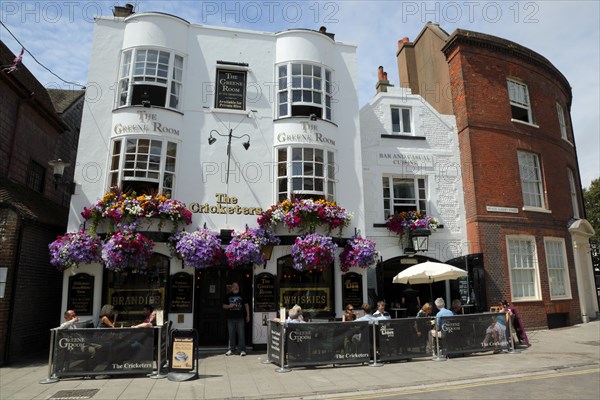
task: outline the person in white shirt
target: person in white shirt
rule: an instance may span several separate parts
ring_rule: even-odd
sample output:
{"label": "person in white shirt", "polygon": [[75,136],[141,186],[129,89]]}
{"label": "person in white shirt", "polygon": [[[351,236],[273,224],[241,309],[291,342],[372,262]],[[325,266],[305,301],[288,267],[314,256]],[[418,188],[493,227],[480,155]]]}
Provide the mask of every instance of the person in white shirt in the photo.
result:
{"label": "person in white shirt", "polygon": [[378,319],[391,319],[391,317],[389,313],[385,311],[385,302],[383,301],[378,301],[377,306],[377,311],[375,311],[372,315]]}
{"label": "person in white shirt", "polygon": [[79,320],[74,310],[67,310],[64,314],[65,323],[64,321],[59,327],[59,329],[73,329],[76,327],[75,324],[80,321]]}

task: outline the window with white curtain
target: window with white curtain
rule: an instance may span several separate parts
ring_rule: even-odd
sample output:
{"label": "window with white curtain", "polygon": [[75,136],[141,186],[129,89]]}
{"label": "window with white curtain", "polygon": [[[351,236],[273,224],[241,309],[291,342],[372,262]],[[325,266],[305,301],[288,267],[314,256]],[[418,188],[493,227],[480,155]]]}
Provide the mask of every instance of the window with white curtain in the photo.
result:
{"label": "window with white curtain", "polygon": [[507,254],[510,278],[511,296],[514,301],[523,300],[541,300],[541,295],[539,289],[539,274],[537,257],[535,239],[529,236],[507,236],[506,240],[507,246]]}
{"label": "window with white curtain", "polygon": [[544,240],[546,260],[547,265],[551,300],[552,299],[566,299],[571,298],[571,293],[570,288],[564,239],[560,238],[545,238]]}

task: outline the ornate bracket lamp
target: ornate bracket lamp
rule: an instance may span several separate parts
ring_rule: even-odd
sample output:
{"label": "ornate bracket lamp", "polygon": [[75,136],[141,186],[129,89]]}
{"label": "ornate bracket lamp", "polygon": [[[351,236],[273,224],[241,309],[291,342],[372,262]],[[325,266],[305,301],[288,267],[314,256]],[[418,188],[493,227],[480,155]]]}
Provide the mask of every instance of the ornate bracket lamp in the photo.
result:
{"label": "ornate bracket lamp", "polygon": [[231,148],[231,144],[232,138],[241,139],[247,136],[247,141],[242,144],[245,150],[248,150],[250,146],[250,135],[246,134],[238,136],[232,134],[233,129],[229,129],[229,133],[226,135],[220,133],[216,130],[212,129],[210,133],[208,140],[209,145],[213,144],[218,140],[213,136],[213,132],[214,133],[219,136],[228,138],[227,151],[227,169],[226,182],[228,185],[229,174],[230,170]]}

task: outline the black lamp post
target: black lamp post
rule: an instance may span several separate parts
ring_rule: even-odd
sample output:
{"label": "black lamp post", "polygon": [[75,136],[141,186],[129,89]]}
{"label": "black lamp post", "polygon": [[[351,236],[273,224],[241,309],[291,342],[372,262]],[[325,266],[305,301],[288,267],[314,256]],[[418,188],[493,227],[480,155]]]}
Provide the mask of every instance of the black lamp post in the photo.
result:
{"label": "black lamp post", "polygon": [[248,140],[242,144],[245,150],[248,150],[250,146],[250,135],[246,134],[238,136],[232,134],[233,129],[229,129],[228,135],[224,135],[213,129],[210,133],[208,140],[209,145],[213,144],[218,140],[213,135],[213,131],[217,135],[223,137],[228,137],[227,152],[227,158],[228,156],[227,165],[227,171],[226,182],[228,185],[229,173],[230,169],[231,147],[231,142],[232,138],[241,139],[247,136]]}

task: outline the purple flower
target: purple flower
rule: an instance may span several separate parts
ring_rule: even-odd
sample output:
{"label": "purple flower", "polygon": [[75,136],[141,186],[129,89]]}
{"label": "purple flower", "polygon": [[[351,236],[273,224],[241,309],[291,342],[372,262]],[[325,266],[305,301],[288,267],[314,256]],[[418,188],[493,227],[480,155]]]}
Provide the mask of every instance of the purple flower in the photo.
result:
{"label": "purple flower", "polygon": [[293,261],[293,267],[299,270],[322,269],[329,265],[333,262],[336,246],[333,242],[332,238],[328,236],[317,234],[308,234],[302,237],[297,237],[293,246],[291,253]]}
{"label": "purple flower", "polygon": [[375,243],[373,241],[359,237],[354,237],[353,239],[348,241],[344,249],[340,255],[341,272],[347,272],[350,267],[356,267],[365,268],[376,263],[378,254]]}
{"label": "purple flower", "polygon": [[231,242],[225,249],[225,253],[230,267],[234,267],[250,263],[261,264],[265,264],[262,247],[272,245],[276,245],[280,243],[280,239],[272,234],[270,231],[258,228],[249,228],[242,232],[234,232]]}
{"label": "purple flower", "polygon": [[199,229],[191,233],[182,232],[179,237],[175,246],[175,250],[182,258],[184,265],[196,268],[201,269],[220,264],[222,255],[221,241],[216,234],[205,229]]}
{"label": "purple flower", "polygon": [[148,258],[153,254],[153,249],[154,243],[148,238],[139,233],[130,231],[116,231],[106,242],[102,250],[102,260],[107,269],[115,271],[121,271],[128,270],[132,272],[137,272],[144,273],[147,267]]}
{"label": "purple flower", "polygon": [[50,263],[55,266],[61,271],[65,270],[80,263],[87,263],[100,262],[101,248],[101,240],[96,236],[89,235],[85,230],[82,229],[77,232],[71,232],[67,233],[63,236],[59,236],[56,240],[49,245],[50,259]]}

